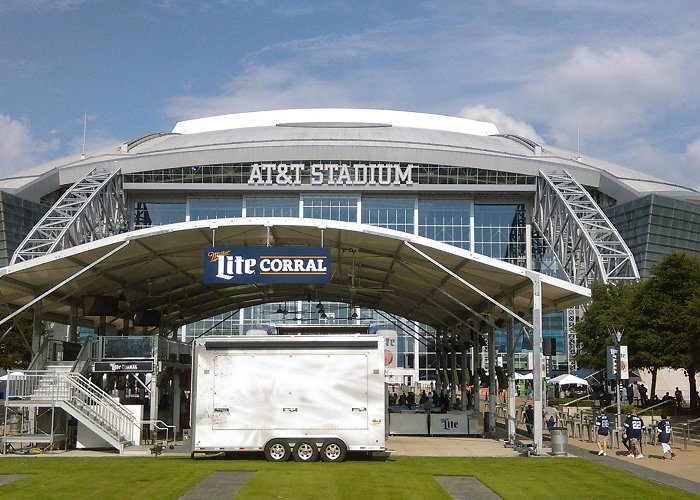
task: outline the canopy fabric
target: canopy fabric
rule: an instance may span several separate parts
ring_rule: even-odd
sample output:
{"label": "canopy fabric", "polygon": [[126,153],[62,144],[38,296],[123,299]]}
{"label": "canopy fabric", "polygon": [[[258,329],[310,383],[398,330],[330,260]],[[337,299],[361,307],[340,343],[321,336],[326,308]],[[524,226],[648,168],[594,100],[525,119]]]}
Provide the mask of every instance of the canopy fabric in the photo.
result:
{"label": "canopy fabric", "polygon": [[[541,283],[542,310],[544,314],[587,302],[590,296],[589,289],[488,257],[419,236],[362,224],[310,219],[282,218],[239,218],[235,219],[200,220],[153,227],[111,236],[0,269],[0,296],[10,310],[28,307],[40,291],[49,290],[41,300],[42,315],[47,320],[70,325],[73,312],[84,296],[108,295],[119,299],[119,314],[107,318],[107,327],[120,331],[126,318],[143,309],[155,309],[161,312],[160,327],[166,332],[198,320],[246,307],[289,300],[342,302],[384,312],[443,329],[465,322],[470,310],[482,311],[508,299],[511,311],[527,314],[533,302],[533,279]],[[277,246],[319,246],[331,248],[331,281],[323,284],[283,283],[256,284],[233,282],[225,286],[205,283],[203,279],[203,250],[213,245],[232,247]],[[78,326],[99,327],[99,317],[78,317]],[[503,306],[495,308],[502,319],[507,316]]]}
{"label": "canopy fabric", "polygon": [[515,380],[531,380],[533,379],[533,375],[532,373],[522,374],[515,372]]}
{"label": "canopy fabric", "polygon": [[553,378],[549,382],[550,384],[569,385],[584,385],[588,386],[590,384],[586,380],[571,374],[564,374]]}

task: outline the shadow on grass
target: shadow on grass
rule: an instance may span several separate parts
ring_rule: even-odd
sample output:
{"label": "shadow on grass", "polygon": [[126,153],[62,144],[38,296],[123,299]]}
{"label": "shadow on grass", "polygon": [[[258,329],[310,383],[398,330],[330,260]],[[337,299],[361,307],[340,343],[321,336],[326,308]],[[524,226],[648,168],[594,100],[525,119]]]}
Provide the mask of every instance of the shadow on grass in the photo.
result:
{"label": "shadow on grass", "polygon": [[[266,461],[264,452],[240,451],[242,452],[225,452],[209,454],[201,454],[195,455],[195,460],[219,460],[234,461],[255,460]],[[378,462],[395,461],[391,458],[391,454],[387,452],[372,452],[348,451],[346,455],[345,461],[352,462]]]}

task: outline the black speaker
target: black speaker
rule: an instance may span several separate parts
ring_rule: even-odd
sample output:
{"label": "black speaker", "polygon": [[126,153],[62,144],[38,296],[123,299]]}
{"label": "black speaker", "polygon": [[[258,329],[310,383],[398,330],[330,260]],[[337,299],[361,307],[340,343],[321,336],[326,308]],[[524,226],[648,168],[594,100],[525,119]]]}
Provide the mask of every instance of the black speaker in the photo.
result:
{"label": "black speaker", "polygon": [[151,309],[145,309],[143,310],[139,310],[134,313],[133,326],[142,326],[146,327],[151,326],[159,326],[161,317],[160,311]]}
{"label": "black speaker", "polygon": [[555,356],[557,349],[556,342],[556,338],[550,337],[543,337],[543,354],[546,356]]}
{"label": "black speaker", "polygon": [[118,297],[106,296],[83,296],[83,316],[118,316],[118,304],[119,300]]}

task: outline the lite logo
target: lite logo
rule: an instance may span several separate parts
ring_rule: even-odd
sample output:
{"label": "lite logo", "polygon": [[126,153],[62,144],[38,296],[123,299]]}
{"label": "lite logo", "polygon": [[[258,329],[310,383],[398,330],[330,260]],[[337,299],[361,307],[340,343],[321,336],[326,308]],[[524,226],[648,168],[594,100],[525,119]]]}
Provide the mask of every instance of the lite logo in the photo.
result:
{"label": "lite logo", "polygon": [[325,275],[328,270],[326,265],[325,258],[318,258],[306,256],[288,257],[275,256],[269,257],[264,257],[258,260],[253,258],[244,258],[239,255],[235,256],[225,255],[217,258],[217,272],[216,277],[221,279],[230,280],[239,275],[254,275],[258,269],[260,274],[319,275]]}
{"label": "lite logo", "polygon": [[458,426],[458,422],[449,419],[443,418],[445,419],[440,419],[440,423],[443,425],[443,429],[445,430],[449,430],[456,429]]}
{"label": "lite logo", "polygon": [[205,256],[204,281],[211,283],[255,283],[278,282],[327,282],[330,278],[330,249],[313,247],[221,247],[206,249]]}

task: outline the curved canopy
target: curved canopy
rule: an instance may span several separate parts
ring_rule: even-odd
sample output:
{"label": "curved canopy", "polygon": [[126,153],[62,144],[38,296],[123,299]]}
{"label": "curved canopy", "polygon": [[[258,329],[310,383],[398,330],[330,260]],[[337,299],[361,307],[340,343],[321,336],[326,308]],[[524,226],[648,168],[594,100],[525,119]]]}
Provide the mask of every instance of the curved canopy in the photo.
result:
{"label": "curved canopy", "polygon": [[[167,331],[203,318],[262,303],[297,300],[343,302],[362,307],[371,308],[446,330],[486,312],[496,315],[485,319],[492,321],[509,313],[499,305],[512,301],[511,312],[521,317],[529,316],[533,299],[533,280],[540,280],[542,288],[542,310],[546,313],[585,302],[590,296],[589,289],[419,236],[361,224],[297,218],[240,218],[188,222],[154,227],[113,236],[0,269],[0,291],[3,301],[13,310],[24,307],[30,312],[29,305],[40,296],[43,318],[70,325],[71,314],[75,314],[79,324],[95,327],[100,318],[82,317],[82,296],[105,295],[119,298],[119,315],[106,321],[121,330],[124,320],[140,309],[155,309],[161,311],[161,328]],[[212,246],[294,246],[329,247],[331,252],[331,282],[326,284],[207,284],[203,282],[203,249]]]}
{"label": "curved canopy", "polygon": [[584,379],[571,374],[563,374],[555,377],[548,381],[550,384],[569,385],[584,385],[588,386],[590,384]]}

